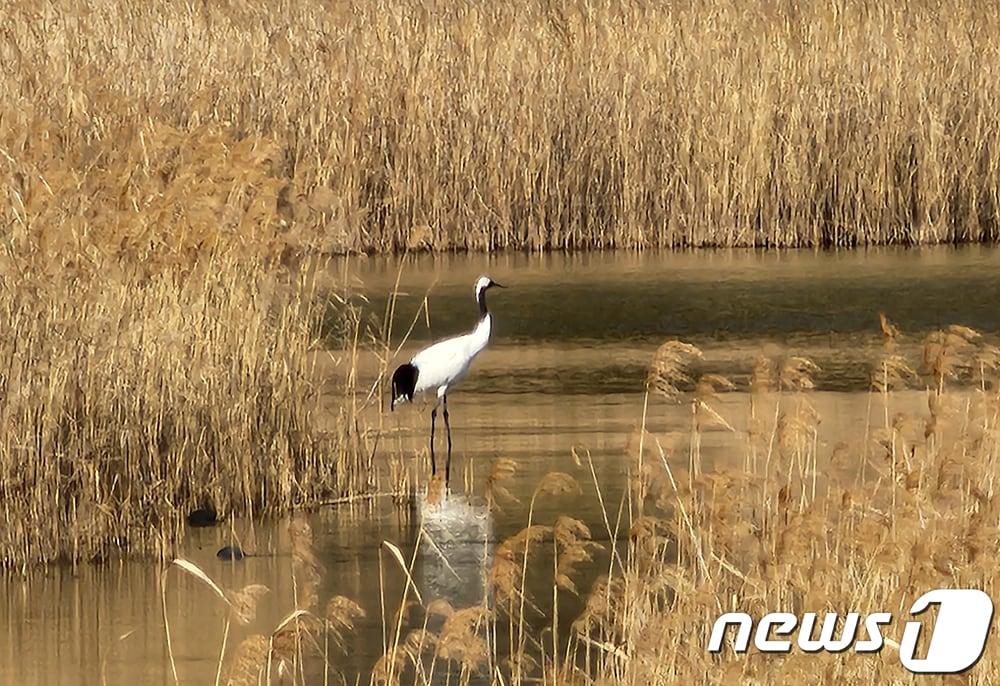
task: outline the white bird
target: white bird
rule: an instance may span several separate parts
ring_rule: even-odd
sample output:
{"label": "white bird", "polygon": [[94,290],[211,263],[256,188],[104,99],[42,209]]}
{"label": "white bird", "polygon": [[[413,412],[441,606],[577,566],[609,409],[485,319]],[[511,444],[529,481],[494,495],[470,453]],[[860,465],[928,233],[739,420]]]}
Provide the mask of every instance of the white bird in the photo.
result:
{"label": "white bird", "polygon": [[431,411],[431,425],[430,448],[432,474],[436,474],[436,468],[434,448],[435,424],[438,408],[442,404],[448,440],[448,455],[445,470],[445,482],[449,482],[452,445],[447,398],[448,390],[465,376],[473,360],[487,347],[491,335],[492,319],[487,307],[486,291],[493,287],[504,287],[487,276],[481,276],[475,283],[475,295],[480,311],[480,319],[473,332],[439,341],[417,353],[410,362],[399,366],[393,373],[391,409],[399,402],[412,401],[415,394],[436,389],[437,399]]}

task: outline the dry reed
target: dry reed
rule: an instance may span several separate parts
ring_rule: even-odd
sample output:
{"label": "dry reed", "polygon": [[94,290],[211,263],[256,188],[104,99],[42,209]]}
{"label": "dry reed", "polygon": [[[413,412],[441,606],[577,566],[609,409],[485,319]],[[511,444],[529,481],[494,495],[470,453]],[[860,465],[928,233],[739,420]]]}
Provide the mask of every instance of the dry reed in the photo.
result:
{"label": "dry reed", "polygon": [[902,0],[879,6],[855,0],[818,4],[717,0],[695,3],[556,3],[540,0],[491,5],[469,1],[285,2],[263,6],[241,0],[184,7],[162,0],[143,2],[20,0],[0,8],[0,87],[8,104],[0,121],[0,173],[7,185],[2,217],[13,241],[36,240],[66,251],[95,236],[129,255],[181,254],[240,236],[277,252],[430,249],[535,249],[732,245],[802,246],[997,240],[1000,182],[997,66],[1000,13],[991,3]]}
{"label": "dry reed", "polygon": [[122,553],[169,555],[191,509],[209,508],[221,517],[262,514],[364,488],[363,453],[352,423],[342,420],[319,424],[319,382],[314,364],[321,301],[293,271],[283,276],[258,258],[228,251],[210,253],[185,266],[101,262],[94,270],[47,269],[47,257],[7,251],[5,268],[19,277],[0,279],[0,313],[7,333],[0,337],[0,430],[0,498],[4,503],[4,523],[0,528],[0,563],[11,567],[58,559],[81,561]]}
{"label": "dry reed", "polygon": [[[573,461],[582,474],[589,468],[608,529],[610,551],[594,542],[588,525],[569,514],[556,515],[551,522],[536,523],[535,497],[567,496],[565,512],[580,507],[581,486],[572,474],[552,471],[537,482],[526,526],[494,546],[481,601],[462,608],[440,599],[424,599],[410,586],[417,559],[394,555],[407,581],[399,612],[383,621],[397,630],[372,672],[372,683],[552,683],[607,684],[735,683],[781,684],[821,678],[826,683],[918,683],[898,662],[898,646],[907,604],[926,590],[941,587],[976,587],[997,596],[1000,516],[994,478],[1000,463],[1000,379],[995,366],[975,362],[993,359],[996,347],[979,332],[954,325],[926,338],[921,353],[926,360],[947,359],[947,365],[931,365],[921,381],[903,354],[905,334],[883,317],[884,350],[872,363],[870,446],[852,437],[829,447],[817,438],[821,418],[810,398],[819,369],[805,357],[760,358],[754,363],[746,412],[758,422],[747,422],[742,466],[702,466],[700,434],[711,428],[733,431],[735,404],[717,402],[734,384],[708,372],[695,381],[674,353],[681,350],[683,360],[697,359],[696,350],[677,343],[664,346],[651,364],[652,389],[671,381],[671,393],[647,406],[650,417],[678,399],[691,399],[693,413],[688,436],[645,432],[649,450],[643,470],[635,441],[628,444],[629,479],[645,481],[625,489],[620,510],[625,519],[616,534],[590,457]],[[880,656],[842,652],[781,655],[736,655],[728,645],[718,656],[707,652],[708,632],[715,618],[727,611],[745,611],[756,617],[775,609],[798,613],[893,611],[895,619],[883,629],[889,644]],[[263,655],[287,661],[284,679],[303,684],[302,660],[310,660],[323,625],[309,621],[308,609],[268,639],[255,634],[234,650],[229,662],[235,672],[264,677]],[[329,601],[325,632],[339,642],[363,611],[345,598]],[[293,520],[291,548],[296,578],[314,565],[310,530],[303,520]],[[518,471],[512,460],[495,461],[483,495],[495,505],[503,483]],[[990,684],[1000,672],[996,656],[988,652],[963,683]],[[927,413],[905,411],[914,404],[899,393],[927,395]],[[596,559],[601,573],[587,589],[579,581]],[[699,404],[710,406],[720,419],[712,425],[698,419]],[[579,605],[570,613],[564,600],[579,595]],[[231,606],[236,595],[216,591]]]}

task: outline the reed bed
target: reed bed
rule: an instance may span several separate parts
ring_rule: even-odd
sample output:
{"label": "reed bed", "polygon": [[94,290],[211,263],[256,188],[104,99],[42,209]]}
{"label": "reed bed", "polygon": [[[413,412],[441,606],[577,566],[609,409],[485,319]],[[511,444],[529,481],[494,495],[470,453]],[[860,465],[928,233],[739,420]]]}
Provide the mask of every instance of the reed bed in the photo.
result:
{"label": "reed bed", "polygon": [[351,404],[320,417],[321,380],[316,373],[317,324],[323,299],[313,293],[302,272],[282,273],[254,258],[219,252],[184,267],[116,262],[93,269],[46,268],[51,258],[6,252],[0,290],[0,314],[5,324],[0,340],[0,498],[4,512],[0,532],[0,563],[13,568],[55,560],[77,562],[121,554],[154,554],[169,558],[189,512],[201,510],[213,519],[273,512],[368,488],[369,478],[357,426],[350,420]]}
{"label": "reed bed", "polygon": [[[0,173],[5,179],[4,224],[54,243],[73,243],[82,235],[103,234],[135,253],[167,239],[190,247],[214,242],[220,233],[249,235],[277,250],[390,251],[412,246],[440,250],[627,248],[694,246],[836,246],[997,240],[1000,87],[992,76],[1000,66],[1000,11],[992,4],[922,0],[748,3],[726,0],[672,3],[437,0],[228,2],[204,3],[20,0],[0,8],[0,82],[6,106],[0,122]],[[234,200],[268,221],[245,221]]]}
{"label": "reed bed", "polygon": [[[999,349],[977,332],[958,325],[929,334],[922,343],[922,360],[907,360],[897,348],[898,329],[882,316],[883,351],[871,364],[871,423],[855,435],[820,441],[821,417],[808,398],[817,369],[805,358],[759,359],[751,375],[750,418],[741,468],[701,470],[699,447],[702,432],[726,425],[704,375],[682,399],[693,407],[690,432],[669,436],[651,435],[631,456],[634,472],[631,527],[623,565],[601,579],[574,625],[597,681],[621,683],[919,683],[924,677],[905,672],[900,663],[900,640],[911,603],[926,591],[937,588],[979,588],[996,598],[1000,585],[994,566],[998,552],[996,479],[1000,450],[997,428],[1000,418]],[[713,621],[725,612],[746,612],[756,619],[775,610],[803,614],[892,612],[894,620],[885,628],[886,646],[880,654],[808,653],[793,647],[790,655],[735,654],[730,633],[719,656],[706,651]],[[981,662],[960,676],[940,677],[946,683],[993,684],[1000,671],[995,655],[988,648]],[[649,380],[654,393],[670,380],[684,382],[685,368],[654,363]],[[917,412],[896,397],[905,389],[922,389],[926,410]],[[566,662],[556,662],[550,676],[567,673]],[[579,675],[579,662],[570,662],[569,673]]]}
{"label": "reed bed", "polygon": [[[0,399],[0,560],[4,566],[153,552],[168,560],[187,511],[209,507],[221,516],[273,512],[368,488],[374,452],[349,401],[329,425],[320,421],[315,324],[323,315],[297,256],[308,253],[723,246],[784,247],[994,241],[1000,236],[999,122],[1000,10],[970,0],[751,4],[722,0],[683,3],[413,2],[62,2],[23,0],[0,7],[0,172],[5,200],[0,206]],[[454,681],[622,683],[777,683],[816,676],[834,682],[910,681],[888,649],[880,656],[711,657],[705,649],[706,628],[725,610],[897,611],[928,587],[973,586],[997,595],[998,351],[969,328],[951,327],[928,336],[919,365],[897,352],[895,326],[883,319],[884,355],[873,363],[871,401],[885,419],[842,447],[821,444],[809,393],[815,368],[805,358],[761,359],[753,371],[743,469],[720,471],[702,465],[699,446],[705,429],[733,427],[715,400],[731,381],[690,371],[698,349],[670,342],[652,363],[643,418],[665,401],[691,403],[691,425],[677,435],[656,436],[641,428],[626,457],[632,477],[626,501],[603,504],[610,551],[570,512],[553,522],[528,520],[522,532],[496,545],[482,603],[461,609],[420,597],[408,582],[398,614],[382,618],[392,638],[372,677],[379,683]],[[226,611],[217,681],[306,680],[304,664],[319,655],[332,673],[329,646],[342,644],[363,610],[343,597],[320,598],[322,574],[307,524],[294,521],[295,605],[280,624],[227,647],[231,621],[251,624],[261,588],[223,589],[189,562],[174,565],[213,587]],[[575,471],[546,476],[533,497],[602,497],[591,465],[581,460]],[[549,631],[534,631],[540,605],[525,581],[541,558],[551,570]],[[489,508],[501,506],[516,465],[503,460],[486,481]],[[901,387],[926,393],[927,413],[907,414],[894,408]],[[607,573],[588,590],[578,576],[591,558],[607,559]],[[985,684],[1000,677],[995,657],[989,654],[966,679]],[[566,595],[581,595],[585,610],[572,617],[558,612]],[[385,558],[407,576],[414,564],[390,547]],[[352,369],[345,369],[345,399],[359,394]],[[348,341],[362,339],[360,323],[348,315]]]}
{"label": "reed bed", "polygon": [[[822,418],[809,398],[818,369],[806,358],[761,356],[752,367],[746,407],[718,402],[735,384],[697,364],[699,349],[673,340],[659,348],[649,368],[643,417],[652,417],[671,402],[690,406],[690,425],[663,434],[647,431],[645,418],[622,456],[630,478],[620,501],[607,501],[590,457],[575,450],[566,472],[549,473],[531,491],[525,528],[501,541],[485,541],[482,600],[463,608],[431,596],[413,579],[419,554],[440,554],[420,542],[429,536],[421,525],[411,560],[392,544],[383,541],[381,577],[400,576],[401,597],[382,601],[385,654],[360,681],[374,684],[447,683],[653,684],[920,683],[927,678],[904,671],[899,658],[901,635],[912,601],[934,588],[979,588],[997,598],[998,523],[996,475],[1000,466],[1000,349],[973,329],[954,325],[925,337],[920,361],[899,354],[900,331],[883,316],[883,350],[871,364],[870,423],[853,436],[819,438]],[[307,523],[291,521],[291,562],[298,591],[287,621],[270,635],[253,635],[220,659],[219,672],[233,675],[229,683],[309,683],[310,679],[354,680],[329,653],[329,628],[338,626],[337,643],[365,609],[335,594],[328,602],[316,593],[323,570],[314,553]],[[881,653],[808,653],[795,647],[789,655],[733,652],[731,630],[719,655],[707,652],[709,633],[717,617],[733,610],[759,619],[765,612],[818,613],[892,613],[894,619],[881,630],[887,642]],[[478,495],[492,516],[513,498],[510,488],[519,468],[514,460],[496,459]],[[742,453],[727,466],[703,464],[700,445],[706,431],[733,431],[736,423],[749,427],[741,434]],[[988,648],[982,660],[960,677],[936,677],[944,683],[990,684],[1000,676],[996,653]],[[606,531],[594,531],[574,515],[588,498],[599,502]],[[566,513],[539,522],[534,506],[537,498],[561,499]],[[294,650],[276,647],[279,632],[299,631]],[[431,508],[442,496],[432,482],[426,497]],[[922,394],[926,410],[913,411],[913,393]],[[737,422],[734,413],[743,411],[749,421]]]}

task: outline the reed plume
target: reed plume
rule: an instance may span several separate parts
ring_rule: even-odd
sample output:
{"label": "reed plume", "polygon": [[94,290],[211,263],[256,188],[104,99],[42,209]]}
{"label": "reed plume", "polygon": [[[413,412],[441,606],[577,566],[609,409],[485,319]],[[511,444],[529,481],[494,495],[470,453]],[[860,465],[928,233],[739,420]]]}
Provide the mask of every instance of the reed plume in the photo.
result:
{"label": "reed plume", "polygon": [[267,638],[259,634],[254,634],[246,638],[239,644],[228,672],[226,683],[230,686],[251,686],[259,684],[267,668],[270,646]]}
{"label": "reed plume", "polygon": [[656,392],[669,400],[673,400],[680,397],[683,386],[690,384],[693,380],[687,369],[691,362],[702,357],[702,352],[694,346],[680,341],[668,341],[660,346],[655,353],[647,375],[647,388]]}
{"label": "reed plume", "polygon": [[517,499],[505,485],[515,474],[517,469],[517,463],[511,459],[501,458],[493,461],[484,489],[487,504],[490,509],[498,509],[500,499],[517,502]]}
{"label": "reed plume", "polygon": [[816,386],[813,377],[819,371],[819,367],[809,359],[799,356],[789,356],[781,365],[778,377],[778,384],[782,390],[800,391],[812,389]]}
{"label": "reed plume", "polygon": [[978,332],[965,326],[953,325],[948,328],[932,332],[925,337],[923,344],[923,365],[921,371],[932,378],[938,392],[942,392],[947,380],[958,379],[969,372],[973,365],[976,347],[975,343],[982,335]]}
{"label": "reed plume", "polygon": [[437,640],[437,655],[444,659],[458,662],[467,672],[476,672],[486,663],[489,653],[489,647],[482,634],[485,630],[487,621],[491,614],[488,608],[481,606],[473,606],[452,612],[445,620]]}
{"label": "reed plume", "polygon": [[236,617],[239,623],[243,625],[250,624],[256,616],[257,608],[260,598],[271,590],[268,587],[260,584],[250,584],[237,591],[232,591],[227,594],[229,602]]}
{"label": "reed plume", "polygon": [[344,647],[347,634],[355,631],[356,621],[366,616],[365,611],[354,601],[344,596],[337,595],[330,598],[326,605],[323,615],[327,631],[332,634],[337,644]]}
{"label": "reed plume", "polygon": [[288,530],[291,546],[292,570],[295,583],[296,603],[297,609],[312,609],[316,607],[319,599],[318,590],[322,579],[323,567],[316,557],[313,547],[313,533],[310,525],[303,515],[297,515],[290,520]]}
{"label": "reed plume", "polygon": [[575,595],[579,595],[573,577],[579,573],[578,566],[591,561],[593,557],[593,549],[602,547],[597,543],[591,540],[591,532],[585,523],[578,519],[566,516],[559,516],[551,529],[556,546],[556,567],[554,573],[554,584],[560,589],[568,591]]}

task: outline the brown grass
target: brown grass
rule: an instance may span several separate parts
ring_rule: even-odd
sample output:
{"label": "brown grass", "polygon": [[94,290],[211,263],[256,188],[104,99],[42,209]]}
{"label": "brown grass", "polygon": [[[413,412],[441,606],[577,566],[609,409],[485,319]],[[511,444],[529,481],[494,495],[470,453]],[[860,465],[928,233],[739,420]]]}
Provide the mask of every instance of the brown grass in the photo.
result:
{"label": "brown grass", "polygon": [[295,271],[284,275],[258,258],[213,252],[185,267],[158,264],[100,263],[100,268],[73,273],[60,265],[49,270],[43,256],[1,250],[9,277],[0,281],[0,315],[5,323],[0,348],[0,498],[5,508],[0,532],[0,563],[11,567],[59,559],[88,560],[116,553],[169,554],[191,509],[210,507],[222,517],[263,514],[365,488],[368,477],[361,468],[367,455],[346,415],[319,420],[319,380],[314,365],[321,302]]}
{"label": "brown grass", "polygon": [[[0,558],[6,567],[127,552],[169,554],[188,509],[210,505],[223,516],[272,512],[364,487],[370,454],[350,402],[330,433],[319,430],[314,349],[319,305],[293,257],[310,252],[476,249],[640,248],[721,245],[799,246],[992,241],[1000,237],[999,109],[1000,13],[991,5],[898,0],[882,7],[861,2],[554,3],[532,0],[497,7],[471,2],[283,3],[57,2],[24,0],[0,8],[2,226],[0,263],[0,503]],[[575,577],[595,547],[574,519],[536,523],[498,544],[483,603],[434,615],[428,598],[424,625],[403,631],[404,613],[390,621],[396,636],[375,671],[388,682],[503,675],[504,682],[767,683],[822,679],[832,683],[912,680],[891,656],[708,657],[702,638],[714,617],[728,610],[896,610],[928,587],[973,585],[997,595],[998,352],[975,331],[953,326],[927,336],[920,365],[902,357],[894,343],[900,333],[886,320],[884,354],[872,368],[873,398],[884,416],[851,445],[830,447],[818,441],[819,416],[809,399],[815,367],[805,358],[763,359],[755,366],[742,471],[706,470],[699,453],[704,429],[728,424],[714,399],[728,387],[721,377],[692,377],[684,365],[696,352],[678,344],[662,349],[648,387],[693,406],[689,440],[674,441],[640,430],[624,524],[606,509],[610,565],[588,593]],[[341,640],[360,610],[344,599],[319,616],[321,574],[307,529],[295,524],[296,605],[279,625],[245,639],[226,660],[230,615],[252,622],[260,587],[218,592],[227,609],[220,664],[235,681],[303,680],[302,664]],[[578,617],[552,616],[550,634],[533,636],[526,617],[541,610],[525,579],[543,551],[552,551],[552,598],[580,593],[585,608]],[[577,497],[581,474],[548,476],[535,493]],[[910,415],[895,408],[898,388],[922,387],[928,411]],[[503,463],[489,481],[491,506],[504,499],[514,465]],[[985,684],[1000,677],[995,656],[988,654],[967,680]],[[848,470],[820,471],[827,462],[848,461]],[[514,654],[498,652],[504,632]]]}
{"label": "brown grass", "polygon": [[[652,374],[669,375],[678,384],[666,401],[690,402],[694,418],[685,441],[646,432],[644,467],[634,441],[625,456],[633,484],[623,493],[622,524],[605,508],[607,546],[596,544],[587,525],[567,514],[541,524],[529,517],[528,526],[495,545],[481,601],[464,608],[417,595],[405,585],[394,637],[373,670],[373,683],[571,683],[575,684],[878,683],[923,683],[900,666],[897,647],[910,603],[927,590],[944,587],[982,588],[995,597],[999,594],[997,529],[1000,519],[995,480],[1000,463],[1000,383],[996,366],[976,370],[976,361],[995,358],[996,348],[975,330],[951,326],[926,340],[922,354],[934,360],[948,335],[959,335],[946,376],[932,365],[920,379],[911,373],[887,383],[884,357],[873,359],[872,422],[863,430],[830,447],[816,439],[820,417],[809,399],[816,367],[806,358],[760,359],[754,364],[754,390],[745,411],[759,420],[745,436],[742,465],[705,468],[699,454],[704,423],[697,419],[699,405],[713,403],[731,416],[740,409],[715,397],[730,386],[715,382],[707,395],[684,362],[663,366],[664,350],[682,350],[689,361],[698,358],[697,348],[675,344],[661,348],[651,366]],[[778,610],[796,613],[891,611],[895,619],[883,630],[888,642],[881,654],[807,654],[796,649],[789,655],[737,655],[728,647],[713,657],[706,647],[713,620],[727,611],[744,611],[755,617]],[[601,487],[590,459],[577,461],[578,476],[554,471],[540,480],[534,495],[564,496],[567,513],[581,506],[580,484],[586,483],[599,503]],[[989,684],[1000,675],[997,658],[991,651],[957,683]],[[254,636],[229,659],[238,667],[264,643]],[[905,360],[892,346],[905,335],[883,318],[888,353]],[[507,460],[494,465],[487,492],[516,469]],[[898,393],[925,393],[927,412],[906,412],[914,403]],[[578,581],[595,558],[602,574],[586,589]],[[580,595],[579,610],[567,615],[563,599]],[[662,400],[649,398],[649,417],[662,410]],[[408,563],[396,556],[408,578],[417,556]],[[528,576],[547,573],[550,589]],[[361,611],[344,598],[330,604],[351,606],[351,617]],[[339,669],[327,662],[327,677]]]}
{"label": "brown grass", "polygon": [[1000,87],[997,83],[1000,13],[990,3],[899,0],[883,5],[847,0],[833,2],[556,3],[540,0],[491,5],[464,0],[444,2],[217,2],[182,8],[169,1],[64,3],[24,0],[0,9],[0,84],[8,104],[0,121],[0,176],[6,184],[2,215],[12,241],[40,241],[55,249],[73,250],[97,235],[109,249],[139,256],[160,252],[175,256],[239,236],[275,251],[383,251],[414,247],[475,250],[726,245],[800,246],[997,240]]}

